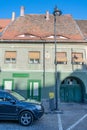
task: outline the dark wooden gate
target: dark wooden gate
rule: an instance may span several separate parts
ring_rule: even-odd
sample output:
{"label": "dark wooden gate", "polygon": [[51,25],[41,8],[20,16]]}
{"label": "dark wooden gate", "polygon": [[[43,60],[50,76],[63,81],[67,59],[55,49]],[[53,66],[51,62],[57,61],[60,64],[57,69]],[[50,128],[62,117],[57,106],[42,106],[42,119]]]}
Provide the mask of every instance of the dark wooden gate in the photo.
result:
{"label": "dark wooden gate", "polygon": [[73,85],[63,85],[65,84],[61,85],[60,90],[60,100],[63,102],[82,102],[82,90],[80,85],[79,84]]}

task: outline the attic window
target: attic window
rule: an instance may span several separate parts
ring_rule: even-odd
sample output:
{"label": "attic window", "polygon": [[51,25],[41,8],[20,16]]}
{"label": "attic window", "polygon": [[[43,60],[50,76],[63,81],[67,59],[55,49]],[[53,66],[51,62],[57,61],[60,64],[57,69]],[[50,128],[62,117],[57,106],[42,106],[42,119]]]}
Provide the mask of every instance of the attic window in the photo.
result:
{"label": "attic window", "polygon": [[25,35],[23,34],[21,35],[17,36],[19,37],[25,37]]}
{"label": "attic window", "polygon": [[48,37],[46,38],[54,38],[54,36],[52,35]]}
{"label": "attic window", "polygon": [[22,38],[25,37],[35,38],[36,36],[28,34],[20,34],[22,35],[19,35],[17,36]]}
{"label": "attic window", "polygon": [[[56,38],[59,39],[69,39],[63,36],[58,36],[57,34]],[[54,39],[54,35],[51,35],[46,38],[53,39]]]}
{"label": "attic window", "polygon": [[[28,35],[29,37],[33,38],[37,36],[32,35]],[[26,35],[26,36],[27,36],[27,35]]]}
{"label": "attic window", "polygon": [[60,39],[69,39],[63,36],[59,36]]}

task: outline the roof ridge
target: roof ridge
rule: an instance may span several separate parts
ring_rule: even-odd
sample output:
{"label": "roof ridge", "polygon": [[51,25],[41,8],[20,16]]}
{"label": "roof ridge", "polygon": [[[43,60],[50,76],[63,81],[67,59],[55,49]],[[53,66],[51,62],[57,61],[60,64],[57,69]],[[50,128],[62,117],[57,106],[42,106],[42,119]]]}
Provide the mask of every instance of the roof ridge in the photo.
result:
{"label": "roof ridge", "polygon": [[76,21],[77,20],[72,20],[74,21],[76,26],[80,33],[83,39],[85,39],[85,38],[79,26]]}
{"label": "roof ridge", "polygon": [[1,37],[4,33],[5,33],[9,26],[11,26],[16,19],[13,21],[12,21],[3,29]]}

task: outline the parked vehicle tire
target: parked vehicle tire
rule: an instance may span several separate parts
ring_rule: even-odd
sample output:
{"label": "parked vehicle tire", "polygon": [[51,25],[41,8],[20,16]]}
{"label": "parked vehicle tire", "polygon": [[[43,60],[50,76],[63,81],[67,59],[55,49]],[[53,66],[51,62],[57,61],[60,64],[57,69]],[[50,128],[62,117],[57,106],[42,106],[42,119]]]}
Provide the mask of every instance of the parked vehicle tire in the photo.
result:
{"label": "parked vehicle tire", "polygon": [[25,111],[21,113],[19,119],[19,123],[20,121],[21,125],[27,126],[31,124],[32,123],[34,118],[32,113],[28,111]]}

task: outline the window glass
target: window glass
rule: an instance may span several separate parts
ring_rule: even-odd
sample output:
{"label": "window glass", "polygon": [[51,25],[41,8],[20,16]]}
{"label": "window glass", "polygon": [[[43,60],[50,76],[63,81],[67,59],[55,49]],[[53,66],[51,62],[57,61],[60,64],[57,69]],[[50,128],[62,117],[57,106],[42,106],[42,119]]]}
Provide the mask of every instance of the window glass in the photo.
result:
{"label": "window glass", "polygon": [[0,101],[4,101],[5,95],[4,93],[0,92]]}
{"label": "window glass", "polygon": [[83,59],[83,53],[73,52],[72,53],[72,63],[78,64],[82,64],[84,62]]}
{"label": "window glass", "polygon": [[37,64],[40,63],[40,52],[38,51],[33,51],[29,52],[29,63],[33,64]]}
{"label": "window glass", "polygon": [[65,52],[57,52],[56,55],[56,60],[57,64],[67,64],[67,53]]}
{"label": "window glass", "polygon": [[5,63],[16,63],[16,51],[6,51],[5,54]]}

